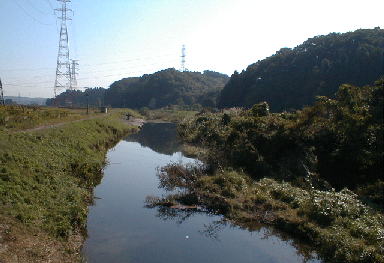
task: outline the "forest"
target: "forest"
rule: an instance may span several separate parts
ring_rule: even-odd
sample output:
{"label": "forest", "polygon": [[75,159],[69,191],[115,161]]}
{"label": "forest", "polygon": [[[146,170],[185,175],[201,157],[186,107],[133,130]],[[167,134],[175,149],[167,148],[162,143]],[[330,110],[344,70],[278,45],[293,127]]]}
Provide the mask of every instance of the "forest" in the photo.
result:
{"label": "forest", "polygon": [[304,106],[314,104],[316,96],[327,96],[332,97],[340,85],[346,83],[359,86],[372,83],[384,73],[384,30],[378,27],[374,29],[363,29],[345,33],[332,33],[325,36],[317,36],[309,39],[302,44],[292,49],[288,48],[282,48],[273,55],[248,66],[246,70],[239,73],[235,71],[221,93],[218,104],[219,108],[242,107],[249,107],[262,101],[267,101],[273,112],[289,111],[302,108]]}
{"label": "forest", "polygon": [[121,108],[132,108],[136,109],[143,108],[155,109],[173,105],[186,106],[199,105],[207,107],[216,107],[218,94],[229,79],[227,75],[211,71],[197,72],[183,72],[173,69],[167,69],[151,74],[146,74],[141,77],[133,77],[127,78],[114,82],[109,89],[97,88],[89,88],[82,92],[77,90],[73,91],[69,90],[61,94],[55,99],[50,99],[47,103],[50,105],[73,106],[86,106],[88,101],[91,106],[99,106],[104,105]]}

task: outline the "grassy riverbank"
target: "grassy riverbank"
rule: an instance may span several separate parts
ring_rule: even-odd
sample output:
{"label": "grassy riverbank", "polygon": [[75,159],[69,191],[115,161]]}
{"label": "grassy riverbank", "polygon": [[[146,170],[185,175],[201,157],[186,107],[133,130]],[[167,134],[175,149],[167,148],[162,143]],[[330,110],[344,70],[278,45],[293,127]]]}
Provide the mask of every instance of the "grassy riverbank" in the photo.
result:
{"label": "grassy riverbank", "polygon": [[0,131],[0,215],[1,219],[0,230],[0,262],[75,262],[80,260],[79,250],[84,236],[86,227],[87,207],[92,200],[92,188],[100,182],[102,169],[105,164],[105,157],[106,151],[123,136],[135,129],[121,122],[121,113],[116,112],[110,115],[66,124],[59,127],[44,129],[32,132],[9,132],[13,129],[4,129]]}

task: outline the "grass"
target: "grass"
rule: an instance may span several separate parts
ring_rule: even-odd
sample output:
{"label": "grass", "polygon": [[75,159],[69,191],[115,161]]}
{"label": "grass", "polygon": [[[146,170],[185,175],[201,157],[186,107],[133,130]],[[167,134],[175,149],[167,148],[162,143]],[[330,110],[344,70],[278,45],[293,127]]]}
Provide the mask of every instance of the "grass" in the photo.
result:
{"label": "grass", "polygon": [[346,189],[339,191],[322,191],[314,189],[309,184],[307,188],[299,188],[289,183],[266,178],[258,180],[252,179],[244,173],[232,170],[219,170],[213,175],[206,175],[205,167],[187,166],[181,166],[177,164],[171,164],[162,168],[159,174],[160,184],[164,189],[171,191],[179,189],[180,193],[171,195],[162,199],[152,199],[156,202],[150,206],[163,205],[165,201],[173,203],[178,202],[190,205],[194,204],[204,206],[210,210],[223,215],[227,218],[240,225],[245,226],[250,223],[259,222],[267,224],[289,233],[312,245],[320,257],[327,262],[384,262],[384,216],[363,204],[353,192]]}
{"label": "grass", "polygon": [[153,110],[145,109],[140,111],[141,114],[144,115],[146,119],[153,120],[160,120],[169,122],[173,122],[177,123],[180,122],[185,119],[193,116],[197,114],[199,112],[191,110],[173,109],[167,109],[163,108],[165,109],[159,109]]}
{"label": "grass", "polygon": [[56,108],[37,106],[11,105],[5,106],[0,106],[0,130],[6,130],[11,131],[28,129],[43,125],[48,125],[63,122],[77,120],[97,115],[97,111],[91,109],[89,115],[86,114],[86,109],[74,109]]}
{"label": "grass", "polygon": [[[33,132],[13,133],[4,130],[0,131],[0,215],[12,221],[15,229],[26,225],[29,229],[37,229],[54,240],[65,242],[72,239],[74,235],[85,234],[88,206],[92,198],[92,188],[101,181],[106,151],[124,135],[135,130],[119,120],[121,113],[116,112],[110,115],[98,118],[71,123],[55,128],[46,129]],[[78,113],[60,109],[42,109],[34,111],[33,116],[42,116],[49,111],[51,117],[42,119],[41,123],[55,122],[54,114],[68,111],[67,119],[78,118]],[[29,127],[21,123],[9,129]],[[0,251],[0,262],[3,257]]]}

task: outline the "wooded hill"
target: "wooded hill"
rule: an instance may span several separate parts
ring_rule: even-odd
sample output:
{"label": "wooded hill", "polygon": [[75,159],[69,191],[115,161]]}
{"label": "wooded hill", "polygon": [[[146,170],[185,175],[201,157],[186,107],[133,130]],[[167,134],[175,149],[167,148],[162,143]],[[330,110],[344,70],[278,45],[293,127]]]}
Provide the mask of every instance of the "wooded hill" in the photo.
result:
{"label": "wooded hill", "polygon": [[240,106],[250,107],[256,103],[267,101],[274,112],[301,108],[305,105],[313,105],[316,96],[326,96],[333,97],[341,84],[347,83],[360,86],[374,83],[384,72],[384,30],[377,27],[373,29],[363,29],[341,34],[337,33],[332,33],[325,36],[318,36],[309,39],[302,44],[292,49],[288,48],[282,48],[273,55],[251,65],[241,73],[235,72],[221,93],[218,105],[221,108]]}
{"label": "wooded hill", "polygon": [[226,75],[210,71],[204,71],[204,73],[196,72],[181,72],[174,69],[167,69],[151,74],[147,74],[135,79],[129,78],[114,82],[108,91],[106,97],[106,101],[114,107],[120,107],[139,108],[144,107],[155,108],[159,108],[171,105],[189,105],[198,104],[212,107],[216,106],[216,99],[220,91],[230,78]]}
{"label": "wooded hill", "polygon": [[[219,93],[229,79],[227,75],[211,71],[197,72],[181,72],[174,69],[167,69],[151,74],[146,74],[141,77],[127,78],[114,82],[108,90],[99,88],[92,89],[88,89],[84,92],[78,91],[67,91],[59,95],[56,99],[56,105],[65,105],[72,104],[76,106],[85,106],[88,100],[91,105],[99,106],[100,105],[108,105],[115,107],[141,108],[146,107],[153,109],[173,105],[180,105],[180,106],[197,104],[210,107],[215,107]],[[49,104],[54,104],[53,100],[49,100]]]}

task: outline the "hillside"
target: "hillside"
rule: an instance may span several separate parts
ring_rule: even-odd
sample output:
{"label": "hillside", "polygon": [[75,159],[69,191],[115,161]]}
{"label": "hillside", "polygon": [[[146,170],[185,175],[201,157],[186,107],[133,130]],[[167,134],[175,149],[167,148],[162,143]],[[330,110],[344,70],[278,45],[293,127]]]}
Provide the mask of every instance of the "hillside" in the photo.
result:
{"label": "hillside", "polygon": [[91,106],[109,105],[113,107],[121,107],[138,108],[147,107],[152,109],[159,108],[171,105],[190,105],[199,104],[203,106],[215,107],[219,93],[229,79],[227,75],[211,71],[197,72],[181,72],[174,69],[167,69],[151,74],[146,74],[141,77],[133,77],[127,78],[114,82],[109,89],[97,88],[90,88],[83,91],[67,91],[62,93],[56,98],[56,102],[49,98],[47,105],[68,106],[85,106],[88,100]]}
{"label": "hillside", "polygon": [[334,33],[324,36],[318,36],[309,39],[302,44],[292,49],[282,48],[273,55],[251,65],[244,71],[240,73],[235,72],[223,90],[220,95],[218,106],[222,108],[238,106],[249,107],[258,102],[267,101],[273,111],[280,111],[300,108],[305,105],[313,104],[316,96],[333,96],[341,84],[346,83],[360,86],[373,83],[384,73],[384,30],[379,28],[373,29],[363,29],[342,34]]}
{"label": "hillside", "polygon": [[128,78],[117,81],[112,84],[106,95],[106,102],[114,107],[120,107],[139,108],[143,107],[154,108],[159,108],[171,105],[188,105],[199,104],[205,106],[215,106],[217,97],[220,91],[229,79],[227,75],[222,74],[210,71],[204,71],[204,73],[196,72],[181,72],[174,69],[167,69],[151,74],[146,74],[139,78]]}

